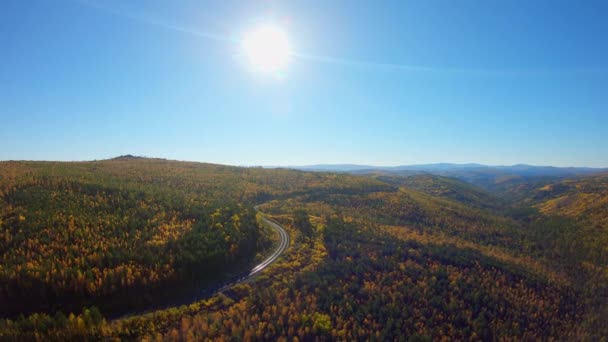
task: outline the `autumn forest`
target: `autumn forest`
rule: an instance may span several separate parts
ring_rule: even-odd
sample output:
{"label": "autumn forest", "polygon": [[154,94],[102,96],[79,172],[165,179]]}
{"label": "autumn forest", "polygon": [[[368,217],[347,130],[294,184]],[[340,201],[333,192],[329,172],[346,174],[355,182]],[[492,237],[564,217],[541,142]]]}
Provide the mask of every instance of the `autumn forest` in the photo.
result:
{"label": "autumn forest", "polygon": [[[85,162],[0,162],[0,340],[141,340],[145,341],[252,340],[310,341],[343,340],[407,341],[460,340],[596,340],[608,335],[608,175],[600,173],[574,177],[547,178],[481,186],[455,178],[431,174],[397,175],[378,172],[361,174],[239,167],[124,156],[108,160]],[[289,245],[272,263],[254,276],[246,277],[248,271],[274,252],[282,238],[267,224],[269,219],[287,231]]]}

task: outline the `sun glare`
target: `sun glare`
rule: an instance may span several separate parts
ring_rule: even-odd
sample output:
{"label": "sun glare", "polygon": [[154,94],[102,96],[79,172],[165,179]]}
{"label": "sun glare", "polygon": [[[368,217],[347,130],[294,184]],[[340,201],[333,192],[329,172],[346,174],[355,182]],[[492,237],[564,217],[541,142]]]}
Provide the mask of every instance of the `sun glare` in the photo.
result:
{"label": "sun glare", "polygon": [[265,25],[257,28],[251,32],[245,35],[242,45],[250,64],[255,70],[263,72],[275,72],[285,70],[291,56],[291,50],[287,35],[281,28],[271,25]]}

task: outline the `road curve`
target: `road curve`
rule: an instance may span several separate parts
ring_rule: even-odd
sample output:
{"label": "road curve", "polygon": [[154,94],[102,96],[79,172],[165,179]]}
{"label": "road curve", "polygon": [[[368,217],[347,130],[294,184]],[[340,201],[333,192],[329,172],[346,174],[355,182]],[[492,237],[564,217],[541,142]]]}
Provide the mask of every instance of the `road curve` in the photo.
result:
{"label": "road curve", "polygon": [[[239,283],[241,283],[249,279],[266,268],[279,258],[278,257],[289,247],[290,242],[290,238],[288,232],[281,226],[277,223],[262,216],[262,221],[269,226],[275,230],[279,235],[280,239],[278,247],[274,250],[272,254],[270,255],[260,263],[254,267],[245,275],[223,286],[214,292],[216,293],[224,291],[233,286]],[[254,209],[258,210],[257,205]]]}
{"label": "road curve", "polygon": [[[201,299],[210,297],[218,293],[224,292],[235,285],[249,281],[257,274],[266,268],[278,259],[283,252],[289,247],[290,239],[288,232],[282,226],[275,222],[262,216],[262,221],[276,231],[279,235],[280,241],[276,249],[267,257],[263,261],[244,273],[225,282],[215,286],[208,288],[188,297],[188,299],[176,301],[170,304],[166,304],[161,306],[157,305],[151,308],[146,309],[109,317],[108,318],[112,320],[117,319],[122,319],[133,316],[145,314],[175,306],[183,305],[195,302]],[[258,206],[254,206],[255,210],[258,211]]]}
{"label": "road curve", "polygon": [[262,217],[263,222],[267,224],[274,229],[278,233],[280,237],[280,241],[279,245],[276,250],[261,263],[252,269],[248,276],[250,277],[256,274],[271,264],[288,248],[290,243],[290,239],[289,235],[285,229],[277,223],[266,218]]}

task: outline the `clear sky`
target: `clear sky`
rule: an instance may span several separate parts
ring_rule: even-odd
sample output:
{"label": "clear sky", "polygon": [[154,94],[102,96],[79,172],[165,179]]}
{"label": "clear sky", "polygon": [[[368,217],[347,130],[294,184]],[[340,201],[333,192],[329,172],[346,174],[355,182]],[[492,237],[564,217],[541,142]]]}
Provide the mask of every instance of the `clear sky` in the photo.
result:
{"label": "clear sky", "polygon": [[[522,163],[563,166],[608,166],[608,1],[496,1],[405,1],[236,1],[4,0],[0,2],[0,159],[75,160],[102,159],[125,154],[241,165],[296,165],[326,163],[350,163],[389,165],[441,162],[500,164]],[[286,31],[294,55],[281,75],[254,72],[243,58],[241,38],[262,23],[273,23]]]}

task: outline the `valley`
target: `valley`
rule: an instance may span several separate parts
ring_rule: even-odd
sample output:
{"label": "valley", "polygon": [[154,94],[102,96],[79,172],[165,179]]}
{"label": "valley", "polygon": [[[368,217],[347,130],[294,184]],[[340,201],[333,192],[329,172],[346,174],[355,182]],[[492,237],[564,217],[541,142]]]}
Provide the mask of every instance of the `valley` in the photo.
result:
{"label": "valley", "polygon": [[[323,337],[329,339],[385,339],[406,335],[420,340],[453,337],[460,339],[538,338],[585,339],[603,335],[608,259],[606,249],[608,233],[605,189],[608,181],[603,173],[565,178],[539,186],[490,191],[455,178],[426,174],[404,176],[375,173],[370,175],[278,169],[246,168],[125,156],[103,161],[65,163],[57,162],[0,162],[1,236],[0,300],[4,319],[0,321],[0,336],[4,339],[40,338],[61,340],[78,338],[194,340],[227,336],[244,340]],[[193,290],[204,295],[192,297]]]}

